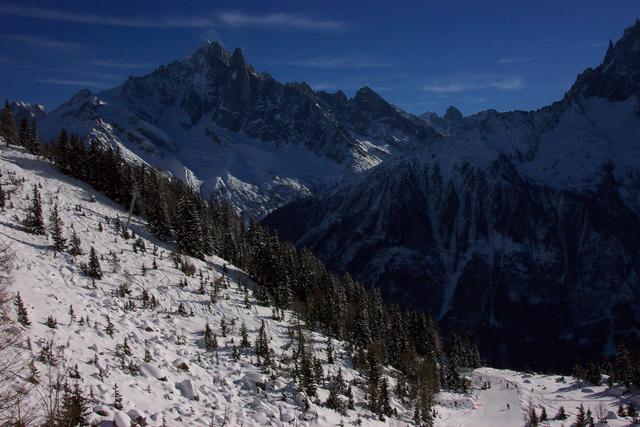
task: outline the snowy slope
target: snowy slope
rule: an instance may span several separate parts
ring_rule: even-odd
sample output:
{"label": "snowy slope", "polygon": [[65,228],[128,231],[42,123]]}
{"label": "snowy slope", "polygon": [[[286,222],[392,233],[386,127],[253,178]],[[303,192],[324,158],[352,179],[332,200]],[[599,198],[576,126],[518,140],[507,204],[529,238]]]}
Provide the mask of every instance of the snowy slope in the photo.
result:
{"label": "snowy slope", "polygon": [[[467,397],[442,393],[439,397],[440,403],[437,407],[439,418],[437,425],[449,427],[508,427],[525,425],[525,414],[531,400],[538,416],[544,407],[550,420],[539,425],[546,426],[570,426],[575,422],[578,406],[582,404],[585,410],[591,409],[597,425],[606,425],[597,423],[597,416],[601,407],[608,427],[631,426],[631,419],[627,417],[619,417],[616,413],[619,405],[631,403],[638,405],[640,398],[638,394],[622,395],[622,389],[617,387],[609,389],[605,386],[594,386],[577,382],[574,378],[555,375],[528,374],[514,371],[489,368],[480,368],[470,373],[469,377],[472,381],[472,389]],[[567,420],[552,420],[562,405],[567,415]],[[491,388],[483,389],[483,384],[491,382]]]}
{"label": "snowy slope", "polygon": [[[145,240],[147,253],[133,253],[131,240],[125,241],[115,228],[114,220],[126,218],[126,212],[98,193],[96,202],[90,202],[91,187],[59,174],[55,167],[20,151],[6,149],[3,143],[0,152],[0,168],[4,191],[12,191],[11,202],[15,206],[0,213],[0,242],[9,245],[15,256],[12,290],[21,293],[32,323],[27,332],[33,344],[34,358],[47,340],[52,340],[70,368],[77,364],[84,385],[95,397],[93,420],[113,420],[117,412],[113,407],[113,385],[117,383],[124,398],[124,412],[133,417],[144,416],[151,425],[160,425],[163,413],[169,425],[221,425],[226,416],[227,425],[334,425],[341,422],[354,423],[359,417],[368,425],[405,425],[410,422],[412,413],[394,400],[393,405],[400,415],[383,423],[374,418],[363,405],[363,390],[354,385],[356,407],[344,416],[310,401],[310,410],[304,411],[304,398],[291,378],[265,376],[257,365],[254,350],[243,351],[239,361],[233,361],[232,348],[240,342],[239,329],[244,321],[253,344],[262,319],[266,322],[271,347],[279,358],[290,352],[288,332],[295,323],[292,312],[286,312],[286,321],[272,321],[270,308],[253,305],[245,309],[242,285],[254,286],[244,273],[214,257],[204,262],[192,260],[198,269],[202,269],[207,285],[220,278],[225,265],[229,269],[228,289],[223,289],[217,304],[209,304],[209,296],[198,294],[199,275],[187,278],[169,258],[171,247],[150,237],[140,219],[134,218],[131,228]],[[23,219],[33,183],[39,185],[46,215],[53,204],[58,204],[69,238],[71,223],[80,236],[85,254],[92,245],[103,258],[101,264],[105,276],[94,283],[80,272],[79,264],[86,261],[86,254],[75,259],[65,253],[54,256],[48,238],[25,233],[16,218]],[[347,381],[363,382],[363,378],[346,359],[340,343],[334,342],[338,356],[335,365],[324,362],[323,371],[333,375],[340,366]],[[140,365],[141,375],[133,376],[121,368],[114,348],[126,338],[133,352],[131,359]],[[219,349],[215,356],[202,348],[202,332],[207,322],[217,334]],[[158,299],[161,306],[156,310],[140,308],[140,296],[143,288]],[[309,336],[317,355],[325,358],[326,338],[311,332]],[[130,284],[131,293],[128,298],[119,298],[114,292],[124,281]],[[235,322],[226,338],[220,336],[220,321],[224,318],[228,324]],[[144,341],[148,342],[153,361],[143,363]],[[104,333],[108,315],[115,326],[113,338]],[[182,317],[175,313],[180,302],[194,317]],[[49,315],[59,320],[57,329],[50,329],[44,323]],[[319,388],[317,403],[324,402],[328,396],[327,389]],[[125,304],[132,299],[138,307],[135,311],[124,311]],[[69,305],[74,307],[77,321],[69,323]],[[44,382],[47,365],[36,362]],[[154,244],[158,246],[156,259],[158,268],[152,269]],[[117,272],[113,268],[110,252],[119,258]],[[79,317],[90,318],[85,326],[78,323]],[[188,287],[181,289],[177,284],[186,278]],[[177,368],[182,362],[188,366],[188,372]],[[103,381],[99,376],[100,370],[109,372]],[[149,271],[142,275],[143,264]]]}
{"label": "snowy slope", "polygon": [[[143,415],[151,425],[161,425],[163,414],[168,425],[223,425],[268,425],[381,425],[397,426],[412,425],[412,411],[392,397],[392,405],[400,415],[380,423],[364,406],[363,378],[350,364],[339,342],[334,342],[338,360],[330,366],[325,359],[326,338],[315,333],[309,335],[326,374],[333,374],[341,367],[345,378],[354,385],[356,408],[343,416],[312,401],[309,410],[304,410],[304,397],[290,378],[264,376],[252,350],[242,351],[240,361],[233,361],[232,348],[240,342],[239,326],[246,323],[252,343],[262,320],[266,322],[271,347],[277,355],[290,354],[288,331],[293,324],[293,313],[287,312],[283,321],[272,321],[270,308],[256,305],[252,299],[251,309],[245,308],[241,285],[254,286],[244,273],[214,256],[205,262],[192,260],[202,270],[208,284],[219,277],[227,266],[229,288],[223,290],[217,303],[209,305],[209,297],[198,293],[199,275],[187,278],[188,287],[181,289],[177,284],[185,278],[169,258],[171,247],[150,237],[140,219],[134,217],[131,228],[145,241],[147,253],[132,252],[132,240],[125,241],[113,225],[117,218],[124,220],[126,212],[100,194],[91,203],[91,188],[59,173],[54,166],[17,150],[9,149],[0,144],[0,167],[3,188],[10,193],[13,206],[0,213],[0,243],[8,244],[15,255],[12,290],[19,292],[26,304],[32,324],[27,331],[33,345],[32,355],[36,357],[45,341],[52,340],[63,355],[67,366],[78,365],[83,385],[95,395],[91,417],[98,422]],[[482,367],[470,374],[474,384],[468,396],[443,392],[436,397],[436,427],[468,426],[489,427],[522,425],[524,411],[531,396],[539,411],[542,404],[552,416],[562,404],[572,418],[579,402],[595,411],[601,401],[612,413],[620,402],[638,401],[638,395],[620,397],[620,390],[602,387],[582,387],[569,377],[533,375]],[[86,261],[86,255],[74,259],[66,253],[54,256],[49,239],[25,233],[16,218],[24,217],[32,184],[40,184],[45,213],[56,202],[68,231],[71,223],[80,236],[85,253],[92,245],[104,259],[100,262],[105,276],[94,286],[79,270],[80,261]],[[140,366],[141,375],[133,376],[121,368],[114,348],[126,338],[133,352],[131,359]],[[217,356],[202,349],[202,332],[207,322],[219,336]],[[143,288],[160,301],[159,310],[142,309],[139,298]],[[113,407],[113,384],[117,384],[124,398],[124,409],[118,412]],[[125,280],[130,283],[131,297],[121,299],[113,293]],[[221,337],[219,325],[223,317],[228,324],[235,322],[226,338]],[[180,302],[194,317],[181,317],[174,312]],[[58,329],[50,329],[43,323],[49,315],[58,319]],[[115,331],[112,338],[105,333],[107,315],[113,323]],[[145,339],[149,346],[153,361],[143,363]],[[609,426],[628,425],[628,419],[611,418]],[[42,381],[46,382],[46,365],[36,361]],[[118,269],[114,273],[109,252],[119,257]],[[138,307],[135,311],[124,311],[124,305],[132,299]],[[318,393],[320,403],[329,396],[326,388],[320,387]],[[157,269],[152,269],[153,245],[157,245]],[[69,322],[68,307],[74,306],[76,321]],[[491,380],[492,389],[481,390],[480,385]],[[79,317],[89,318],[88,324],[79,325]],[[177,368],[183,362],[189,367],[188,372]],[[393,387],[393,370],[387,369]],[[108,373],[103,380],[99,375],[100,370]],[[544,425],[561,426],[560,421]],[[503,387],[508,380],[512,388]],[[142,275],[143,264],[148,270]]]}

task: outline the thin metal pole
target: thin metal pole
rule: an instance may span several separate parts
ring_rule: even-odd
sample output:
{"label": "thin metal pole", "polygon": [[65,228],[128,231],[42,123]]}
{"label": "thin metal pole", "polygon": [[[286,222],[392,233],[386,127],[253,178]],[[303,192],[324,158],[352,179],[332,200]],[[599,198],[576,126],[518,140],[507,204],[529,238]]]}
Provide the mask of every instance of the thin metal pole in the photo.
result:
{"label": "thin metal pole", "polygon": [[134,190],[128,214],[128,217],[126,225],[126,229],[130,228],[129,227],[131,218],[138,192],[137,190]]}

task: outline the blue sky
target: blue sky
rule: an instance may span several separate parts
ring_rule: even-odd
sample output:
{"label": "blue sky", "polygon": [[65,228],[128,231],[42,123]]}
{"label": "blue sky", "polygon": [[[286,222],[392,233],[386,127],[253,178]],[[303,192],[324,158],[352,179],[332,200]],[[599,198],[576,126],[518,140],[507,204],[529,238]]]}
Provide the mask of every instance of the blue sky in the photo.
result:
{"label": "blue sky", "polygon": [[130,75],[144,75],[159,65],[188,56],[204,39],[219,40],[229,51],[239,45],[250,63],[259,71],[267,71],[280,81],[305,81],[315,88],[330,91],[342,90],[350,95],[366,84],[397,106],[417,114],[426,111],[444,112],[448,105],[456,105],[465,115],[489,108],[500,110],[535,109],[560,98],[581,70],[601,63],[609,39],[617,39],[640,15],[639,0],[506,1],[479,0],[387,1],[247,1],[243,2],[187,1],[53,1],[3,0],[0,4],[0,97],[43,103],[50,110],[84,87],[96,91],[115,86]]}

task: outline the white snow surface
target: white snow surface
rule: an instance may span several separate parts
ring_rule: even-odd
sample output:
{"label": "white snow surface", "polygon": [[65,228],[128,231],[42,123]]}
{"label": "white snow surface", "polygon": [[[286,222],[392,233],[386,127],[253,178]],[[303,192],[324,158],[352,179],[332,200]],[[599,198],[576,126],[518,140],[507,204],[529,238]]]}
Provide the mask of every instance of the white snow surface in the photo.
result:
{"label": "white snow surface", "polygon": [[[450,427],[501,427],[524,426],[526,421],[525,414],[531,401],[539,417],[544,406],[550,420],[539,424],[543,426],[570,426],[574,424],[579,406],[583,404],[585,412],[590,409],[597,425],[618,426],[631,426],[631,418],[616,416],[618,406],[621,402],[626,406],[629,402],[640,403],[639,393],[623,395],[622,387],[609,388],[605,385],[597,386],[582,383],[569,376],[533,374],[485,367],[474,370],[469,375],[473,385],[467,396],[448,393],[440,393],[436,407],[438,414],[437,426]],[[562,405],[568,417],[564,420],[553,420]],[[598,415],[601,410],[607,419],[607,424],[598,424]],[[491,382],[491,388],[483,389],[483,384]]]}
{"label": "white snow surface", "polygon": [[[412,410],[393,398],[392,404],[398,411],[398,417],[381,422],[366,409],[364,390],[357,384],[353,389],[357,407],[343,415],[322,406],[328,397],[328,384],[319,386],[317,400],[309,401],[309,410],[304,410],[306,398],[289,376],[266,376],[257,362],[253,349],[242,352],[239,362],[233,359],[233,346],[240,343],[240,326],[244,322],[248,328],[250,341],[254,344],[262,319],[266,322],[269,345],[279,359],[285,354],[291,356],[289,329],[295,325],[293,312],[285,312],[285,320],[273,321],[271,308],[257,305],[251,296],[252,307],[246,310],[241,284],[254,286],[246,274],[217,257],[209,257],[206,261],[192,260],[208,279],[207,286],[222,275],[223,265],[227,265],[229,286],[213,306],[208,295],[198,294],[199,274],[187,278],[189,287],[182,289],[177,285],[185,277],[169,257],[172,246],[152,238],[141,218],[133,218],[131,229],[145,241],[147,253],[133,253],[132,239],[124,240],[114,225],[115,218],[126,219],[127,212],[101,194],[96,194],[97,202],[90,202],[90,196],[96,192],[90,186],[61,174],[56,167],[19,150],[9,149],[0,140],[0,167],[3,189],[11,193],[10,202],[15,206],[0,213],[0,243],[9,245],[15,255],[11,290],[22,294],[32,324],[26,331],[33,344],[32,356],[37,357],[44,342],[52,338],[57,349],[63,352],[68,366],[77,365],[88,395],[91,390],[97,400],[92,405],[91,420],[127,425],[127,420],[142,415],[151,426],[161,425],[163,413],[169,426],[221,425],[226,418],[226,425],[240,426],[271,425],[355,425],[358,418],[366,425],[411,425]],[[19,223],[26,213],[33,184],[40,185],[45,219],[54,203],[58,205],[68,239],[71,223],[79,235],[85,255],[74,258],[66,253],[54,254],[49,237],[27,234]],[[326,336],[309,332],[308,337],[327,374],[334,375],[341,366],[345,380],[362,384],[366,381],[350,364],[340,342],[334,340],[336,363],[328,364],[326,360]],[[92,286],[91,280],[80,272],[80,262],[87,262],[87,253],[92,245],[99,254],[104,277]],[[133,376],[121,368],[114,348],[126,338],[133,352],[132,360],[139,364],[141,375]],[[202,347],[202,332],[207,322],[218,336],[218,361]],[[161,306],[157,310],[141,309],[140,295],[144,288],[157,298]],[[125,407],[119,413],[113,406],[113,384],[118,384]],[[128,278],[132,293],[122,300],[114,292]],[[220,334],[220,320],[236,323],[225,339]],[[181,301],[194,317],[181,317],[175,313]],[[113,338],[104,333],[108,315],[115,326]],[[143,363],[145,339],[149,345],[153,361]],[[44,324],[49,315],[58,320],[58,327],[52,330]],[[119,259],[119,270],[114,273],[109,253],[115,253]],[[124,311],[124,305],[130,299],[136,302],[137,311]],[[152,269],[154,244],[158,246],[157,269]],[[73,305],[77,321],[70,323],[68,308]],[[36,361],[44,382],[47,365]],[[77,322],[80,317],[90,318],[90,323],[82,326]],[[110,372],[103,382],[99,377],[99,369]],[[387,369],[392,386],[394,370]],[[186,371],[178,368],[183,362],[190,368]],[[142,265],[149,269],[143,276]]]}

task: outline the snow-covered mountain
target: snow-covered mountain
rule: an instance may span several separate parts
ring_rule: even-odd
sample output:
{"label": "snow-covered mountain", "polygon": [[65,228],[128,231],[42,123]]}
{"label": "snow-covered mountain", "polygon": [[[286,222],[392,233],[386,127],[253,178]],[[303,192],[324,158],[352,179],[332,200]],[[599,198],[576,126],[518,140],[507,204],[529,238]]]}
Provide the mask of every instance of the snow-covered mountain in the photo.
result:
{"label": "snow-covered mountain", "polygon": [[413,145],[426,143],[437,138],[437,134],[421,120],[398,110],[369,88],[362,88],[351,100],[340,92],[333,94],[315,92],[305,83],[281,84],[265,73],[258,73],[246,62],[239,48],[229,55],[218,43],[206,42],[188,58],[162,66],[147,76],[131,78],[118,87],[96,94],[83,89],[38,122],[45,141],[55,138],[63,128],[117,149],[134,161],[142,161],[169,172],[198,188],[206,195],[218,193],[226,197],[240,210],[259,216],[298,197],[311,194],[318,188],[335,182],[346,175],[368,169],[394,153]]}
{"label": "snow-covered mountain", "polygon": [[[349,271],[364,282],[375,282],[393,299],[422,307],[445,323],[480,335],[484,353],[496,362],[516,365],[569,367],[577,355],[592,356],[613,351],[613,343],[621,337],[637,343],[640,338],[640,205],[640,23],[636,22],[608,51],[602,64],[581,74],[562,100],[537,111],[500,113],[490,110],[465,118],[451,111],[457,127],[438,143],[424,145],[414,152],[405,153],[345,182],[330,191],[277,210],[264,220],[284,238],[311,249],[338,271]],[[567,350],[558,355],[558,345]],[[437,118],[441,128],[447,121]]]}
{"label": "snow-covered mountain", "polygon": [[[240,349],[244,324],[253,346],[263,321],[270,346],[278,357],[279,372],[287,372],[292,359],[292,330],[297,322],[292,312],[286,310],[283,320],[273,320],[271,308],[258,305],[252,296],[246,302],[244,288],[256,288],[245,272],[214,256],[202,261],[191,258],[197,272],[201,270],[208,289],[217,281],[219,293],[216,302],[199,292],[200,280],[198,273],[188,277],[176,267],[170,256],[173,246],[152,237],[141,219],[134,216],[131,226],[144,245],[123,238],[118,222],[126,217],[126,211],[87,185],[61,174],[54,166],[19,149],[7,149],[0,140],[0,183],[7,196],[7,208],[0,213],[0,243],[14,253],[11,291],[14,296],[19,292],[31,324],[23,329],[32,348],[23,348],[25,361],[35,361],[17,380],[21,382],[40,381],[20,405],[22,416],[35,415],[34,423],[40,424],[49,397],[49,381],[55,383],[58,374],[71,378],[90,400],[86,419],[101,425],[130,426],[291,425],[414,426],[413,409],[393,392],[390,403],[397,414],[381,421],[365,407],[365,377],[354,367],[342,341],[333,340],[335,360],[331,363],[326,356],[327,336],[306,331],[309,348],[318,356],[323,374],[328,378],[341,371],[344,379],[352,388],[355,406],[341,414],[322,404],[329,398],[328,384],[319,384],[316,399],[308,399],[289,375],[265,374],[252,349]],[[574,422],[580,404],[597,416],[601,412],[611,427],[628,425],[632,418],[617,415],[619,405],[640,404],[638,393],[623,395],[623,386],[594,386],[566,377],[481,368],[468,373],[468,393],[439,392],[434,398],[435,427],[469,425],[485,427],[521,425],[531,404],[538,415],[544,409],[551,419],[564,407],[567,419],[547,421],[544,425],[559,426]],[[53,252],[50,238],[27,233],[20,223],[32,201],[32,185],[38,186],[45,214],[56,204],[67,236],[72,227],[80,237],[84,256]],[[81,271],[90,247],[97,249],[104,277],[94,282]],[[217,351],[205,350],[203,331],[208,323],[217,336]],[[397,371],[385,367],[384,372],[394,389]],[[159,306],[144,306],[144,293]],[[221,332],[223,319],[228,333]],[[120,399],[115,400],[116,385]]]}

